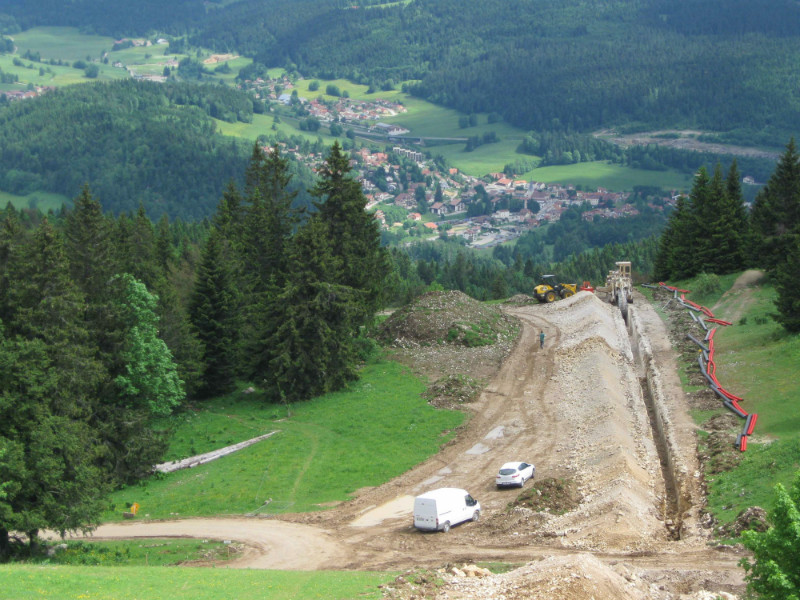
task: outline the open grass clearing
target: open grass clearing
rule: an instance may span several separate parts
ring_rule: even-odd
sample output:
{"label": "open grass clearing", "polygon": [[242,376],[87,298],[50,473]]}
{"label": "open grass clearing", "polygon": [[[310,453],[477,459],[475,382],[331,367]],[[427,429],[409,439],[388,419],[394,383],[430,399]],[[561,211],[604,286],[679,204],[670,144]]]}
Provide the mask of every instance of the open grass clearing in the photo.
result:
{"label": "open grass clearing", "polygon": [[103,519],[117,521],[132,502],[140,504],[139,515],[154,518],[242,514],[264,514],[320,510],[351,497],[360,488],[382,484],[436,453],[452,436],[464,417],[463,413],[433,409],[421,396],[426,384],[397,362],[381,362],[364,367],[361,379],[346,390],[290,406],[267,404],[257,394],[234,393],[173,417],[170,424],[174,429],[169,460],[206,452],[276,430],[280,432],[265,441],[208,464],[151,479],[112,494],[112,508]]}
{"label": "open grass clearing", "polygon": [[482,145],[470,152],[465,151],[465,142],[445,145],[439,145],[429,148],[433,156],[441,155],[446,161],[468,175],[482,177],[489,173],[496,172],[502,172],[505,165],[519,159],[522,155],[515,153],[520,141],[506,138],[494,143]]}
{"label": "open grass clearing", "polygon": [[39,52],[42,59],[57,59],[70,61],[91,59],[100,59],[103,52],[111,50],[115,40],[111,37],[83,34],[77,28],[67,27],[36,27],[13,35],[14,42],[18,49],[17,53],[20,57],[28,51],[34,53]]}
{"label": "open grass clearing", "polygon": [[59,194],[38,191],[26,196],[20,196],[0,191],[0,206],[5,207],[9,202],[17,209],[30,208],[39,210],[45,213],[60,210],[63,204],[71,205],[71,200],[64,196]]}
{"label": "open grass clearing", "polygon": [[316,132],[301,131],[297,126],[298,119],[284,115],[278,115],[279,119],[275,124],[275,113],[269,114],[254,114],[251,123],[238,122],[230,123],[215,119],[217,131],[223,135],[254,141],[261,135],[273,136],[281,133],[288,137],[298,136],[314,143],[320,138],[326,146],[331,146],[336,139],[342,139],[328,135],[328,128],[322,128]]}
{"label": "open grass clearing", "polygon": [[352,571],[345,572],[331,571],[281,571],[154,567],[94,567],[5,565],[0,567],[0,586],[4,600],[62,600],[66,598],[89,600],[158,600],[168,597],[172,600],[226,600],[233,597],[239,600],[309,600],[313,599],[344,600],[356,598],[367,600],[382,598],[382,593],[378,586],[393,580],[395,573]]}

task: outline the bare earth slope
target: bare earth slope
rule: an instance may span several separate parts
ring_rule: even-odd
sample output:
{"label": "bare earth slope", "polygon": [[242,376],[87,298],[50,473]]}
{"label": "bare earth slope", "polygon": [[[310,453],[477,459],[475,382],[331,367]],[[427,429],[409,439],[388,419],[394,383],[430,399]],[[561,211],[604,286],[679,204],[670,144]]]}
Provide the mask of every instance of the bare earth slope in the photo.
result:
{"label": "bare earth slope", "polygon": [[[523,329],[515,346],[477,401],[467,406],[473,415],[458,437],[434,457],[384,485],[362,491],[357,498],[327,512],[266,519],[205,519],[101,526],[97,537],[118,537],[174,535],[238,540],[252,547],[236,566],[287,569],[392,569],[435,568],[454,563],[500,561],[526,565],[511,572],[480,579],[449,577],[442,587],[414,591],[418,598],[453,598],[632,599],[713,598],[712,593],[743,593],[742,573],[735,553],[711,549],[697,515],[702,501],[694,451],[694,432],[677,378],[665,328],[651,307],[639,296],[631,309],[635,346],[618,311],[589,293],[583,293],[550,305],[509,306],[507,312],[520,320]],[[484,508],[480,522],[462,524],[446,534],[422,534],[411,527],[412,497],[427,490],[443,486],[465,488],[478,498]],[[493,477],[501,463],[516,459],[534,461],[537,471],[536,485],[551,479],[570,483],[579,499],[562,514],[515,506],[518,490],[495,490]],[[669,435],[655,437],[642,387],[644,353],[658,376],[662,421]],[[538,335],[540,328],[548,335],[544,350],[539,350]],[[472,353],[478,361],[494,358]]]}

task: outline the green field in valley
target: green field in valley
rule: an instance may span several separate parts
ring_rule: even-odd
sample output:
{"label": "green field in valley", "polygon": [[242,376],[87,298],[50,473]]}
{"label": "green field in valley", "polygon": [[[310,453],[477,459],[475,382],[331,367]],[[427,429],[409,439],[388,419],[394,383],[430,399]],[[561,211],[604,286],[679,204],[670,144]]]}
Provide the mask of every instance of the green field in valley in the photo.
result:
{"label": "green field in valley", "polygon": [[35,192],[27,196],[20,196],[0,191],[0,206],[4,207],[10,202],[16,209],[29,208],[37,209],[45,213],[51,210],[56,211],[60,209],[62,205],[71,203],[71,199],[59,194],[43,192]]}
{"label": "green field in valley", "polygon": [[78,29],[69,27],[35,27],[13,35],[14,42],[18,49],[17,54],[21,56],[27,52],[39,53],[42,59],[55,59],[71,61],[101,58],[102,53],[111,50],[115,40],[111,37],[83,34]]}
{"label": "green field in valley", "polygon": [[538,168],[521,175],[521,178],[540,182],[581,185],[585,189],[594,189],[600,186],[613,191],[630,191],[635,186],[656,186],[666,190],[690,191],[692,176],[672,170],[668,171],[655,171],[636,169],[604,161],[595,161],[568,165],[550,166]]}
{"label": "green field in valley", "polygon": [[[493,132],[499,140],[466,153],[464,140],[453,143],[431,142],[420,149],[434,156],[441,156],[450,164],[466,174],[478,177],[503,170],[504,166],[520,159],[533,160],[537,158],[520,154],[516,150],[526,132],[501,121],[490,124],[488,114],[476,114],[476,126],[462,128],[459,122],[465,115],[455,110],[436,105],[401,92],[399,82],[394,90],[367,93],[369,87],[344,80],[299,79],[294,86],[300,96],[311,99],[317,97],[333,100],[325,91],[329,85],[336,86],[341,93],[347,92],[352,100],[372,101],[380,99],[401,103],[407,111],[383,118],[381,122],[398,124],[410,130],[412,135],[436,138],[465,138]],[[161,76],[166,65],[172,68],[187,55],[166,55],[166,44],[132,47],[111,52],[115,39],[85,34],[74,28],[60,27],[39,27],[14,35],[18,55],[0,55],[0,68],[19,77],[19,83],[0,85],[0,90],[23,90],[29,85],[54,87],[90,82],[81,69],[33,62],[19,57],[27,51],[38,52],[44,59],[98,61],[104,52],[108,52],[108,64],[94,62],[99,68],[98,81],[129,77],[133,74],[144,76]],[[688,190],[692,177],[672,171],[644,171],[604,162],[538,168],[525,174],[517,174],[520,178],[549,183],[575,184],[587,189],[602,187],[616,191],[630,190],[636,185],[659,186],[666,190]],[[216,123],[222,134],[255,141],[258,136],[279,131],[288,136],[299,135],[311,141],[321,138],[327,146],[335,140],[324,127],[318,132],[300,131],[297,120],[284,115],[273,131],[273,116],[255,114],[252,123]],[[225,61],[230,68],[230,73],[214,73],[213,80],[234,86],[237,72],[252,61],[248,58],[232,55]],[[203,62],[213,55],[208,49],[193,49],[191,57]],[[283,75],[283,69],[269,69],[270,78]],[[213,72],[221,63],[207,63],[206,69]],[[312,81],[319,82],[319,89],[313,92],[308,89]],[[24,66],[13,65],[14,58],[20,59]],[[126,68],[114,67],[113,63],[121,63]]]}

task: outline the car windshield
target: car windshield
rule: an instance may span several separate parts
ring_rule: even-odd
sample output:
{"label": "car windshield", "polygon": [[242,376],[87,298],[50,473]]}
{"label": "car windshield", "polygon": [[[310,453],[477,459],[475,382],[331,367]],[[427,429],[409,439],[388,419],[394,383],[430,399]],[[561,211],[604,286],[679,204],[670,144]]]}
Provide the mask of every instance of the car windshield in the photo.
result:
{"label": "car windshield", "polygon": [[517,470],[512,468],[504,468],[506,469],[501,469],[499,472],[500,475],[512,475],[517,472]]}

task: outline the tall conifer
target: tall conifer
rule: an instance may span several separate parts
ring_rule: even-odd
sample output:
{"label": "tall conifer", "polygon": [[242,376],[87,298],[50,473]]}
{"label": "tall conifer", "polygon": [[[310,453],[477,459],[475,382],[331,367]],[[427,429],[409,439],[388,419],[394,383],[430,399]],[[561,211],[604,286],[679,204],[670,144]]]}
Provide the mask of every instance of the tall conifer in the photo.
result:
{"label": "tall conifer", "polygon": [[224,257],[224,241],[219,231],[213,228],[203,251],[202,263],[199,268],[189,310],[193,324],[203,345],[203,359],[204,369],[201,392],[208,397],[229,392],[234,389],[237,333],[237,292],[229,261]]}
{"label": "tall conifer", "polygon": [[312,193],[321,200],[315,204],[326,227],[332,254],[342,262],[342,277],[339,283],[364,292],[364,301],[362,315],[363,320],[371,319],[375,311],[381,306],[384,280],[390,270],[386,253],[380,244],[380,234],[374,217],[365,211],[366,199],[359,183],[350,176],[350,168],[347,156],[343,154],[337,140],[332,147],[329,155],[320,172],[320,178]]}
{"label": "tall conifer", "polygon": [[757,195],[751,214],[751,221],[755,232],[760,238],[758,253],[763,267],[773,270],[788,255],[792,248],[793,242],[791,235],[800,233],[800,157],[797,152],[794,138],[792,138],[768,182]]}

